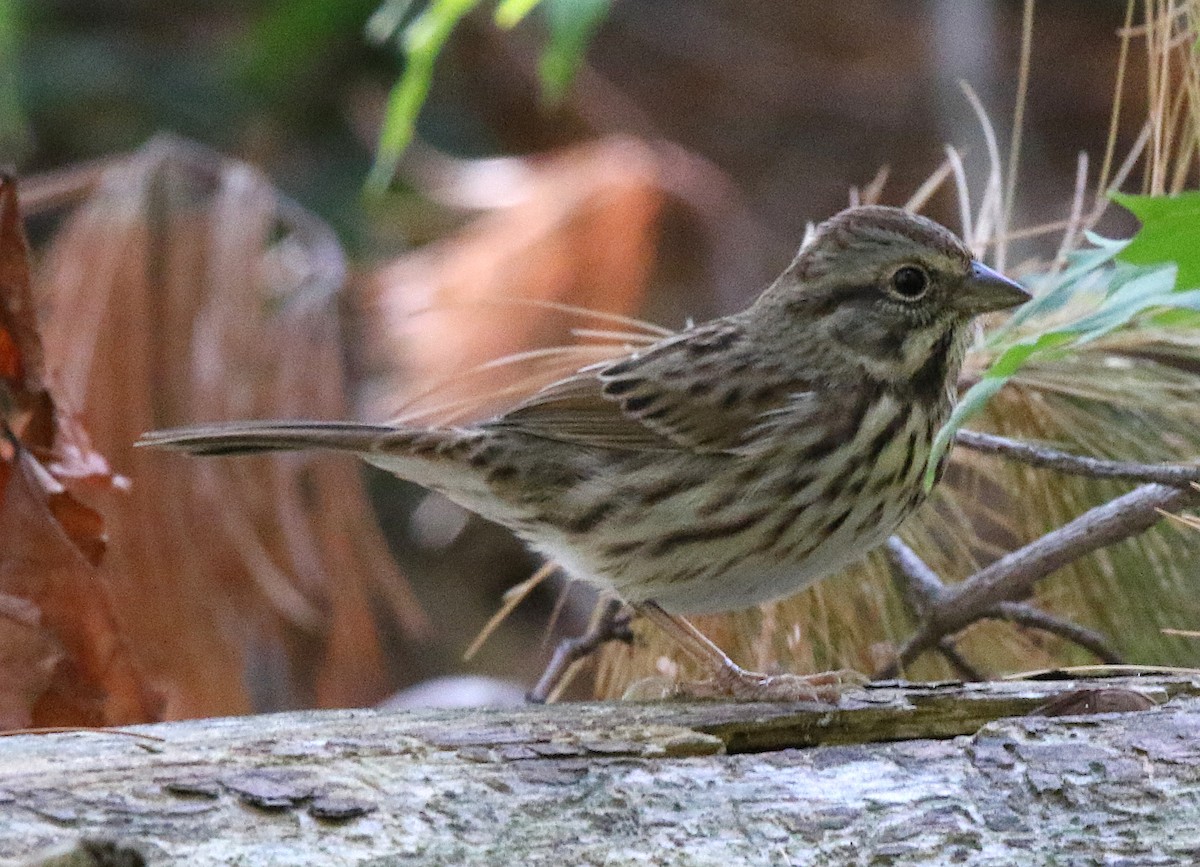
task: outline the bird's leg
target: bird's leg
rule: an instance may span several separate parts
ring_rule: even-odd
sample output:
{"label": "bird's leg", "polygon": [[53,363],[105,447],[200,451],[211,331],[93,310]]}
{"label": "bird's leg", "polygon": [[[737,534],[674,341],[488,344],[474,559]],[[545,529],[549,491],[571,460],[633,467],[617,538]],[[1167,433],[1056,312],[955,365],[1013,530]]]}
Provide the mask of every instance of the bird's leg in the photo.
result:
{"label": "bird's leg", "polygon": [[623,602],[614,599],[606,601],[595,623],[584,634],[571,638],[563,639],[556,648],[550,663],[535,686],[527,695],[528,702],[541,704],[547,702],[554,693],[572,665],[594,652],[602,645],[610,641],[632,642],[633,637],[629,627],[631,618],[628,612],[622,612]]}
{"label": "bird's leg", "polygon": [[669,613],[652,601],[635,604],[635,610],[662,630],[695,662],[705,668],[711,675],[711,680],[695,683],[680,684],[679,691],[686,696],[702,698],[729,698],[746,701],[803,701],[836,704],[843,686],[865,683],[864,675],[848,670],[834,671],[805,676],[790,674],[770,675],[746,670],[737,665],[716,645],[687,620]]}

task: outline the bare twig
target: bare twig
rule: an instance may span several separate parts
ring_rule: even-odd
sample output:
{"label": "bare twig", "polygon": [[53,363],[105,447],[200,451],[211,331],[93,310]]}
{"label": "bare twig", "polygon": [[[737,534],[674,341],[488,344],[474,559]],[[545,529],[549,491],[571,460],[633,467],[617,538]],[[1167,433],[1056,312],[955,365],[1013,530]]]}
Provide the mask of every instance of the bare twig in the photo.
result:
{"label": "bare twig", "polygon": [[1001,619],[1035,629],[1057,635],[1085,648],[1106,664],[1124,664],[1125,660],[1107,638],[1099,632],[1061,618],[1028,604],[1008,601],[999,603],[985,613],[986,617]]}
{"label": "bare twig", "polygon": [[978,682],[986,679],[982,672],[977,669],[961,654],[953,640],[949,637],[944,637],[938,643],[938,651],[950,664],[964,681]]}
{"label": "bare twig", "polygon": [[877,674],[883,678],[892,677],[923,652],[936,649],[961,671],[966,663],[946,638],[983,618],[1003,619],[1054,634],[1084,647],[1106,663],[1120,663],[1121,657],[1108,639],[1099,633],[1019,601],[1029,595],[1038,581],[1086,554],[1138,534],[1154,525],[1164,514],[1200,500],[1200,466],[1113,461],[1082,456],[993,435],[963,430],[956,435],[956,443],[973,450],[1016,460],[1028,465],[1076,475],[1149,483],[1092,510],[984,568],[957,586],[949,587],[897,536],[888,540],[886,550],[907,598],[921,620],[918,631],[903,645],[895,660]]}
{"label": "bare twig", "polygon": [[588,656],[609,641],[631,642],[633,637],[630,627],[630,614],[622,612],[623,604],[620,600],[613,599],[605,602],[595,623],[582,635],[561,641],[556,648],[551,660],[538,682],[526,697],[533,703],[545,703],[553,693],[572,665]]}
{"label": "bare twig", "polygon": [[1174,464],[1155,464],[1110,460],[1087,457],[994,435],[960,429],[955,438],[956,444],[979,452],[1006,457],[1032,466],[1050,469],[1069,474],[1140,482],[1150,482],[1176,487],[1186,487],[1200,480],[1200,465]]}
{"label": "bare twig", "polygon": [[1024,599],[1040,580],[1060,568],[1089,553],[1141,533],[1159,521],[1162,511],[1172,511],[1198,501],[1200,493],[1191,488],[1180,488],[1159,484],[1147,484],[1085,513],[1074,520],[998,560],[948,591],[925,614],[917,631],[903,646],[895,662],[879,673],[880,677],[891,677],[925,651],[935,648],[944,637],[954,634],[984,616],[1001,603]]}
{"label": "bare twig", "polygon": [[[938,575],[897,535],[889,538],[885,545],[885,550],[908,604],[919,616],[923,616],[938,604],[948,591]],[[937,649],[963,679],[969,681],[984,680],[983,675],[961,654],[952,638],[947,636],[938,641]]]}
{"label": "bare twig", "polygon": [[[885,550],[910,605],[922,620],[937,619],[941,606],[949,604],[957,591],[947,587],[929,566],[896,535],[887,540]],[[1026,603],[1003,601],[977,613],[971,620],[988,619],[1001,619],[1054,634],[1080,645],[1106,663],[1119,664],[1124,661],[1106,637],[1095,631],[1050,614]],[[947,633],[938,638],[936,648],[965,680],[982,680],[982,675],[961,654]],[[899,658],[881,673],[879,677],[891,677],[897,674],[903,662]]]}
{"label": "bare twig", "polygon": [[901,585],[905,595],[913,609],[921,615],[937,604],[948,592],[946,587],[937,574],[905,543],[898,536],[892,535],[885,544],[885,550],[894,571],[902,580]]}

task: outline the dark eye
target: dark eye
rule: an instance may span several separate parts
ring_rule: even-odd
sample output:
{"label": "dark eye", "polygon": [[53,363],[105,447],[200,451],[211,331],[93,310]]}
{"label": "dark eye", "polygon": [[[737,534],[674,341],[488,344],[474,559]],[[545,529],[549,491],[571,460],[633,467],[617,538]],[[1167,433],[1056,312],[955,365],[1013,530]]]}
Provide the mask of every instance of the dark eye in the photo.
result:
{"label": "dark eye", "polygon": [[909,265],[898,268],[891,278],[891,288],[895,294],[906,300],[913,301],[923,296],[928,289],[929,279],[925,271],[918,267]]}

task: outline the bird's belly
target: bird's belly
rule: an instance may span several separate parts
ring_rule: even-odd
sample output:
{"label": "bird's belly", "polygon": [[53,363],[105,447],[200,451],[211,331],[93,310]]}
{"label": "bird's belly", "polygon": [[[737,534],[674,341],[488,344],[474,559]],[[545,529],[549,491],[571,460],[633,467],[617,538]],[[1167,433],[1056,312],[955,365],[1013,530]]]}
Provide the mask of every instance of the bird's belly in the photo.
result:
{"label": "bird's belly", "polygon": [[859,496],[834,529],[819,503],[780,502],[765,515],[747,504],[725,516],[725,527],[738,528],[726,535],[706,534],[706,524],[660,510],[651,510],[634,530],[595,532],[585,544],[555,535],[534,534],[525,538],[543,554],[559,563],[567,574],[612,592],[629,602],[654,601],[672,613],[699,614],[738,610],[793,594],[857,560],[886,539],[919,502],[918,497],[890,498]]}
{"label": "bird's belly", "polygon": [[739,610],[792,595],[860,559],[890,536],[909,511],[900,503],[880,514],[872,504],[864,503],[861,509],[856,508],[841,528],[823,538],[823,529],[808,521],[797,520],[795,528],[774,548],[757,554],[734,549],[726,559],[715,553],[702,560],[710,567],[698,574],[690,574],[685,570],[674,573],[669,569],[656,573],[650,563],[644,574],[616,589],[631,602],[652,599],[668,611],[681,614],[702,614]]}
{"label": "bird's belly", "polygon": [[[874,461],[823,467],[819,475],[802,466],[739,487],[731,483],[745,465],[734,463],[724,470],[713,465],[697,489],[605,521],[592,528],[585,539],[554,536],[531,539],[542,552],[559,561],[568,573],[610,589],[628,602],[654,601],[669,611],[680,613],[711,613],[741,609],[790,595],[859,559],[886,539],[923,499],[921,481],[931,428],[929,418],[913,412],[891,440],[875,452]],[[872,439],[887,417],[864,425],[856,438]],[[722,488],[736,493],[721,504],[704,492]]]}

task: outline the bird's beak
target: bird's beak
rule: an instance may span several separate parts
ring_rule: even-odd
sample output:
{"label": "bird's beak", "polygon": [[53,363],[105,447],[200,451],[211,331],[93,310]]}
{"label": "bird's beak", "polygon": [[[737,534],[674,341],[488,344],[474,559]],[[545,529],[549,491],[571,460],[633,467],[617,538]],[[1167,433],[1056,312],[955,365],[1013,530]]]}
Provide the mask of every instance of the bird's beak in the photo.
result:
{"label": "bird's beak", "polygon": [[1032,296],[1018,284],[978,261],[973,261],[969,273],[962,290],[955,299],[955,305],[969,315],[973,315],[1010,308],[1024,303],[1030,300]]}

